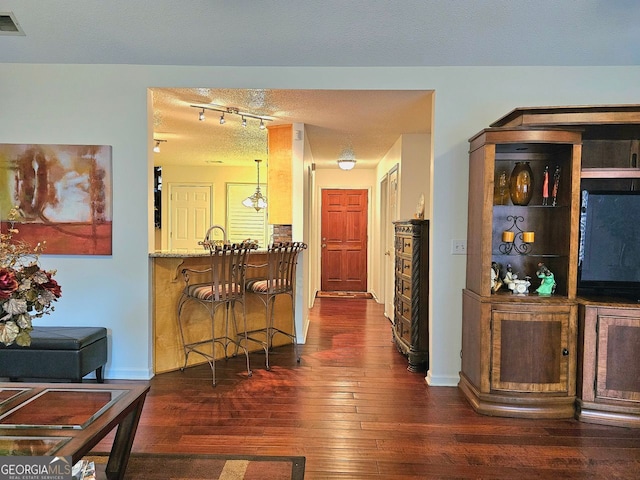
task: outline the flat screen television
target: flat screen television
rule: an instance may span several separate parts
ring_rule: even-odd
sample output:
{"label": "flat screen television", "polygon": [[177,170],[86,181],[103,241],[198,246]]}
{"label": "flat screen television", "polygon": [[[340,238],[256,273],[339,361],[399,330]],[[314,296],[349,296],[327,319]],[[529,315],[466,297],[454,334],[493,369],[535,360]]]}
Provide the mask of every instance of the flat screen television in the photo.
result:
{"label": "flat screen television", "polygon": [[640,191],[591,191],[583,190],[581,195],[580,240],[578,260],[578,294],[588,296],[604,296],[619,297],[638,302],[640,298]]}

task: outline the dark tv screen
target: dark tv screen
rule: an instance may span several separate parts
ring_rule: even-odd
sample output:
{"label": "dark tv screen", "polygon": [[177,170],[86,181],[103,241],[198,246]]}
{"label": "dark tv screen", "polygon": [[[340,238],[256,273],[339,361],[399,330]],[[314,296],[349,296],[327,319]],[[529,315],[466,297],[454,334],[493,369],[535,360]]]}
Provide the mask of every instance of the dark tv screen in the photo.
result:
{"label": "dark tv screen", "polygon": [[634,295],[640,294],[640,192],[634,191],[626,192],[582,191],[579,261],[579,287],[588,288],[610,295],[630,293]]}

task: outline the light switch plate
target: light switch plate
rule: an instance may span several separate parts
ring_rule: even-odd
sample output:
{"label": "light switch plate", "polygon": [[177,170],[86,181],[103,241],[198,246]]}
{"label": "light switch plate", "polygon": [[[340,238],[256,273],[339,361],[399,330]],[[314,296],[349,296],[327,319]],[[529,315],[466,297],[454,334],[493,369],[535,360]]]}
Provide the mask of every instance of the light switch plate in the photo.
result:
{"label": "light switch plate", "polygon": [[451,254],[456,255],[465,255],[467,252],[466,244],[466,240],[457,239],[453,239],[451,245]]}

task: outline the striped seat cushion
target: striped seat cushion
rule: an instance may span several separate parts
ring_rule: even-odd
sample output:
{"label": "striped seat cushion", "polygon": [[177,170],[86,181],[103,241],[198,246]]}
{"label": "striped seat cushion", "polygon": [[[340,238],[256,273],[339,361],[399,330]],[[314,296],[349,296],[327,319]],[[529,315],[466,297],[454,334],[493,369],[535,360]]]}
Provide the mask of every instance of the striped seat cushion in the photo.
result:
{"label": "striped seat cushion", "polygon": [[[196,298],[200,300],[210,301],[214,296],[214,287],[210,284],[197,284],[189,286],[187,293],[188,296]],[[228,295],[234,295],[239,296],[242,292],[239,284],[231,283],[233,284],[224,284],[218,285],[217,292],[217,296],[218,298],[225,293]]]}
{"label": "striped seat cushion", "polygon": [[266,279],[261,279],[257,280],[252,280],[247,283],[247,290],[257,293],[265,293],[269,292],[269,286],[271,286],[271,291],[283,291],[288,289],[289,282],[285,280],[273,281],[269,284],[269,281]]}

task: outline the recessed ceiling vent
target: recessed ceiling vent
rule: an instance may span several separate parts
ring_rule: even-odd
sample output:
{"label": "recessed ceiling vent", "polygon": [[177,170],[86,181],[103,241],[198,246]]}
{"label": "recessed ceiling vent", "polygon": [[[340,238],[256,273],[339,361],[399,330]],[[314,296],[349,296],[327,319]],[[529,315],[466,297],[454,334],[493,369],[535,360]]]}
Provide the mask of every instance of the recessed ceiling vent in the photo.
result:
{"label": "recessed ceiling vent", "polygon": [[0,35],[20,35],[24,36],[25,34],[17,21],[13,12],[0,12]]}

